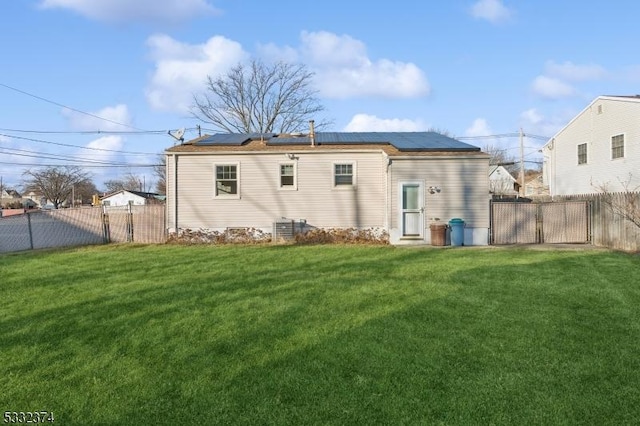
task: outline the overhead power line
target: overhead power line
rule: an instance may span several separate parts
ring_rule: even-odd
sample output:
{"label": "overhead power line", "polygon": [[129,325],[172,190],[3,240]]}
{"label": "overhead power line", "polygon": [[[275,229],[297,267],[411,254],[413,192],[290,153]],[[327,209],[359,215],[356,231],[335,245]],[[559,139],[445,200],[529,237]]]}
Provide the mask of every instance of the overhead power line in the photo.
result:
{"label": "overhead power line", "polygon": [[[76,164],[79,166],[86,168],[150,168],[160,166],[163,164],[133,164],[111,165],[92,165]],[[66,167],[74,164],[54,164],[32,163],[21,163],[17,164],[14,162],[1,162],[0,160],[0,164],[17,166],[20,167]]]}
{"label": "overhead power line", "polygon": [[0,83],[0,86],[45,102],[85,115],[107,122],[121,126],[126,127],[140,131],[146,131],[144,130],[130,125],[106,118],[71,107],[45,98],[19,89],[2,83]]}
{"label": "overhead power line", "polygon": [[82,157],[77,157],[57,154],[41,153],[33,151],[20,149],[4,148],[0,147],[0,153],[9,154],[9,155],[26,157],[44,159],[63,160],[61,161],[82,162],[107,165],[127,165],[127,163],[101,160]]}
{"label": "overhead power line", "polygon": [[[490,139],[511,138],[520,137],[520,133],[506,133],[502,134],[485,135],[475,136],[465,136],[455,137],[456,139],[461,140],[473,140]],[[527,137],[529,138],[542,140],[546,141],[550,139],[549,137],[524,133],[523,137]]]}
{"label": "overhead power line", "polygon": [[[0,128],[0,131],[17,133],[38,134],[67,134],[90,135],[96,134],[119,135],[148,135],[167,134],[168,129],[160,130],[126,131],[106,131],[102,130],[80,131],[66,131],[44,130],[30,130],[20,129]],[[184,131],[194,131],[198,128],[188,128]]]}
{"label": "overhead power line", "polygon": [[49,141],[38,139],[23,137],[12,135],[0,133],[0,137],[1,136],[14,139],[25,140],[33,142],[54,145],[87,150],[109,152],[125,154],[136,155],[158,155],[158,153],[141,152],[131,151],[125,151],[102,148],[87,147],[75,145],[56,142]]}

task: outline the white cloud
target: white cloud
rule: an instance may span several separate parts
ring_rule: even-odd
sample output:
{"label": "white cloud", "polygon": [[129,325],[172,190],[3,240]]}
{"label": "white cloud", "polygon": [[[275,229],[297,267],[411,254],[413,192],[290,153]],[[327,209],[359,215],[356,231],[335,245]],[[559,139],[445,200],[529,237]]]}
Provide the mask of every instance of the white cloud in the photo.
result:
{"label": "white cloud", "polygon": [[373,62],[368,56],[364,43],[347,35],[340,36],[327,32],[302,32],[302,44],[299,54],[315,73],[315,81],[321,96],[340,99],[358,97],[413,98],[427,96],[430,92],[430,86],[424,73],[416,64],[382,59]]}
{"label": "white cloud", "polygon": [[66,108],[62,110],[62,114],[69,120],[70,125],[74,130],[85,131],[92,131],[96,130],[107,131],[126,131],[131,124],[131,120],[127,105],[120,104],[113,107],[109,106],[95,112],[90,112],[89,115],[80,113]]}
{"label": "white cloud", "polygon": [[124,139],[120,136],[110,135],[108,136],[101,137],[90,142],[86,146],[86,148],[91,148],[91,150],[82,149],[76,154],[78,158],[84,160],[89,159],[95,161],[112,162],[122,160],[122,154],[117,152],[110,152],[122,150],[124,144]]}
{"label": "white cloud", "polygon": [[509,20],[512,16],[513,12],[503,4],[501,0],[479,0],[472,6],[470,11],[472,16],[478,19],[486,20],[492,23],[497,23]]}
{"label": "white cloud", "polygon": [[427,128],[426,124],[420,120],[399,119],[395,118],[391,119],[384,119],[372,115],[362,114],[356,114],[343,130],[349,132],[374,131],[396,131],[400,132],[423,131]]}
{"label": "white cloud", "polygon": [[574,87],[567,83],[566,83],[559,79],[550,77],[544,75],[540,75],[533,81],[532,86],[534,93],[545,98],[552,99],[558,99],[576,96],[578,91]]}
{"label": "white cloud", "polygon": [[120,136],[115,136],[112,135],[108,136],[104,136],[92,141],[85,146],[91,148],[103,149],[112,150],[121,150],[123,146],[123,138]]}
{"label": "white cloud", "polygon": [[548,61],[545,66],[545,75],[550,76],[569,81],[584,81],[597,80],[606,76],[606,70],[602,67],[596,64],[580,65],[567,61],[561,64],[556,63],[553,61]]}
{"label": "white cloud", "polygon": [[155,63],[155,70],[146,91],[147,99],[152,107],[159,110],[186,112],[193,102],[193,95],[203,93],[207,76],[215,77],[224,73],[247,57],[240,44],[220,36],[213,37],[203,44],[192,45],[180,42],[166,35],[154,35],[149,38],[147,43],[151,50],[151,56]]}
{"label": "white cloud", "polygon": [[578,83],[603,79],[608,75],[607,71],[599,65],[595,64],[575,64],[569,60],[562,63],[557,63],[553,61],[547,61],[544,68],[544,73],[535,78],[531,86],[534,93],[544,98],[551,99],[559,99],[577,96],[580,94],[578,90],[574,85]]}
{"label": "white cloud", "polygon": [[[424,72],[414,64],[383,59],[373,62],[368,58],[365,45],[360,41],[347,36],[339,36],[326,32],[310,33],[302,32],[300,48],[280,47],[273,44],[260,45],[257,52],[268,61],[283,60],[289,62],[303,62],[315,73],[313,81],[321,97],[342,99],[353,97],[414,98],[429,95],[430,87]],[[149,37],[147,43],[150,49],[150,56],[155,62],[155,70],[146,91],[147,100],[154,109],[185,112],[193,102],[193,95],[203,92],[207,75],[215,78],[249,57],[240,44],[221,36],[215,36],[202,44],[183,43],[168,36],[160,34]]]}
{"label": "white cloud", "polygon": [[520,125],[523,129],[526,136],[527,134],[531,135],[542,136],[543,140],[537,138],[534,142],[528,141],[528,145],[543,145],[546,141],[544,138],[550,138],[569,122],[575,115],[575,111],[567,110],[565,111],[555,112],[550,118],[542,114],[535,108],[531,108],[521,113],[520,118]]}
{"label": "white cloud", "polygon": [[485,118],[478,118],[473,121],[471,126],[465,131],[465,135],[469,137],[484,136],[492,135],[493,132]]}
{"label": "white cloud", "polygon": [[536,125],[542,122],[544,118],[535,108],[531,108],[531,109],[525,111],[521,114],[521,118],[525,121],[534,125]]}
{"label": "white cloud", "polygon": [[88,18],[108,22],[126,22],[139,21],[157,23],[178,23],[198,16],[214,14],[218,12],[207,0],[41,0],[40,7],[44,9],[52,9],[57,8],[68,9]]}

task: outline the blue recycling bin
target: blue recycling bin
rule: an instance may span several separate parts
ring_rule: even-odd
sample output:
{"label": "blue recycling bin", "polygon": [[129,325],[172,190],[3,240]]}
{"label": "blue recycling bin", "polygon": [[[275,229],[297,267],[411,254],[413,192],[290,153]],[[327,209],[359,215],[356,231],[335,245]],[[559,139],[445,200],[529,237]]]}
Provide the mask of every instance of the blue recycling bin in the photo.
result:
{"label": "blue recycling bin", "polygon": [[463,219],[458,218],[454,218],[449,221],[449,225],[451,230],[451,246],[464,246],[464,227],[465,223]]}

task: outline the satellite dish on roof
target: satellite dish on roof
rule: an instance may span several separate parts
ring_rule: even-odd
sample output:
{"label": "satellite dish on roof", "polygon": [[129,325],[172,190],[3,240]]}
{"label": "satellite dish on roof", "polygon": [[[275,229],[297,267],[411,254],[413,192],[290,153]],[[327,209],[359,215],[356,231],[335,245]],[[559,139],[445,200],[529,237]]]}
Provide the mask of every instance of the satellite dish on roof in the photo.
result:
{"label": "satellite dish on roof", "polygon": [[168,131],[168,134],[177,140],[181,142],[185,141],[184,140],[185,128],[181,128],[173,132],[171,131],[172,130]]}

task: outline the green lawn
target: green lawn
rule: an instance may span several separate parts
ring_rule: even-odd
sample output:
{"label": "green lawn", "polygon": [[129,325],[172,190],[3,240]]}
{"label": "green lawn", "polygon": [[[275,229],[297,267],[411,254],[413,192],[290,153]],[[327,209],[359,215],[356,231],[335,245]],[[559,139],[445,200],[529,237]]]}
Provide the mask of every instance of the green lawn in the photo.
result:
{"label": "green lawn", "polygon": [[640,418],[640,257],[604,251],[449,248],[406,248],[359,246],[153,246],[115,245],[52,251],[0,255],[0,411],[53,411],[56,425],[117,424],[306,424],[405,424],[606,425],[637,424]]}

